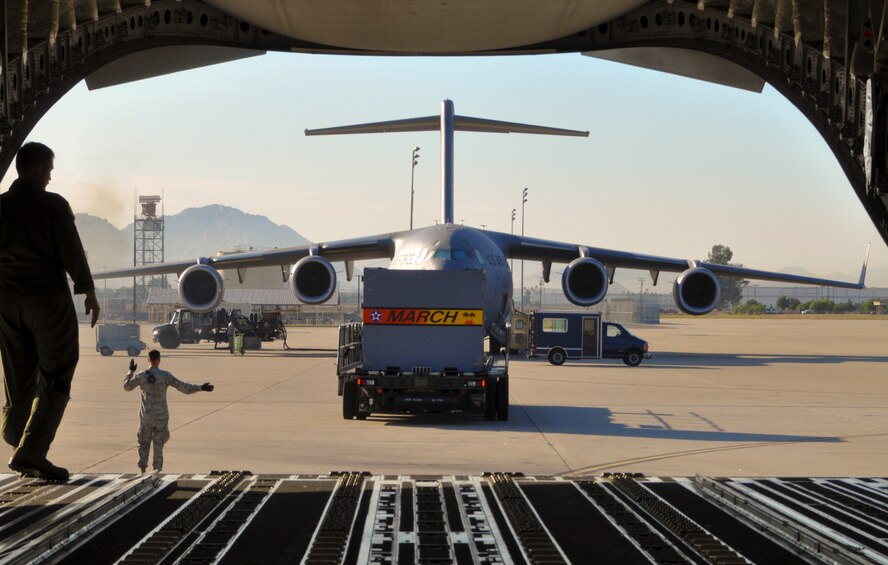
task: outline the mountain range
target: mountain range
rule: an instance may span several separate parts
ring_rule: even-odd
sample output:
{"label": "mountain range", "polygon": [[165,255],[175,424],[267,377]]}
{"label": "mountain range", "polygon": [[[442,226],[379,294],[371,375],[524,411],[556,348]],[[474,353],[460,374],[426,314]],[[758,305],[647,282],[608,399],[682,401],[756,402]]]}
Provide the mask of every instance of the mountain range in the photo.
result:
{"label": "mountain range", "polygon": [[[164,246],[166,262],[214,255],[218,251],[246,250],[252,248],[257,250],[307,244],[308,240],[290,227],[276,224],[264,216],[249,214],[231,207],[220,205],[210,205],[202,207],[186,209],[178,213],[165,216]],[[133,266],[133,251],[134,227],[132,223],[119,230],[105,219],[87,214],[75,214],[76,224],[93,271]]]}

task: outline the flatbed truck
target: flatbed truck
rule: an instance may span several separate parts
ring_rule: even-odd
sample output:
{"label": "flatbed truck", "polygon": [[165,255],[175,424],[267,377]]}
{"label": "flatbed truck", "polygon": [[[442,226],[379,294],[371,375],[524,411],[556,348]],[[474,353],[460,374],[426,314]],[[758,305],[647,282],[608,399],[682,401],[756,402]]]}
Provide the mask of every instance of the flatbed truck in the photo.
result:
{"label": "flatbed truck", "polygon": [[363,322],[340,325],[337,361],[338,393],[342,398],[342,414],[345,419],[366,419],[370,414],[384,413],[462,412],[482,414],[488,420],[507,420],[509,416],[508,354],[496,355],[487,354],[484,349],[485,327],[484,319],[483,272],[479,270],[430,271],[374,269],[364,270]]}

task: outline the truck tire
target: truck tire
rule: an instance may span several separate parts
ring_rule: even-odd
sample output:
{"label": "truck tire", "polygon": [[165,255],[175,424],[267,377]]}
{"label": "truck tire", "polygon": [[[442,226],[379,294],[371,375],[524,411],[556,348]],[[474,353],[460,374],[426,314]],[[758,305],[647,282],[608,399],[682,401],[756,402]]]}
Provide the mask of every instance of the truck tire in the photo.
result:
{"label": "truck tire", "polygon": [[496,400],[497,410],[497,419],[501,421],[507,421],[509,418],[509,383],[508,376],[503,376],[498,379]]}
{"label": "truck tire", "polygon": [[179,347],[180,343],[178,336],[170,333],[163,333],[159,338],[159,342],[161,347],[165,349],[175,349]]}
{"label": "truck tire", "polygon": [[488,378],[485,396],[484,418],[488,421],[492,421],[496,419],[497,411],[497,405],[498,389],[496,379]]}
{"label": "truck tire", "polygon": [[102,346],[99,351],[102,356],[109,356],[113,355],[113,350],[110,348],[106,346]]}
{"label": "truck tire", "polygon": [[631,366],[638,366],[642,362],[643,356],[641,351],[637,349],[629,349],[624,355],[623,361],[626,365]]}
{"label": "truck tire", "polygon": [[343,418],[347,420],[351,420],[356,416],[357,398],[357,385],[355,381],[351,380],[344,383],[343,394]]}
{"label": "truck tire", "polygon": [[556,348],[549,351],[547,358],[550,363],[557,366],[563,365],[567,357],[566,352],[560,348]]}
{"label": "truck tire", "polygon": [[128,346],[127,352],[130,357],[135,357],[139,356],[140,352],[140,350],[134,346],[130,346],[129,348]]}

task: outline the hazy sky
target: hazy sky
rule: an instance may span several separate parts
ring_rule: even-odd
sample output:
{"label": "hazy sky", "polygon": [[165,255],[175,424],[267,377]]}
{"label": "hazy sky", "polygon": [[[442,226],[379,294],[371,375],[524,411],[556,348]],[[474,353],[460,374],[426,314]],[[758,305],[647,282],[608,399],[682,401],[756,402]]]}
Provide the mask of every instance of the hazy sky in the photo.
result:
{"label": "hazy sky", "polygon": [[[702,259],[714,243],[731,246],[735,261],[754,268],[775,269],[798,266],[820,275],[858,270],[867,242],[873,242],[871,268],[888,268],[888,251],[826,144],[799,112],[770,87],[757,94],[575,55],[481,58],[370,58],[293,54],[269,55],[90,92],[81,84],[64,97],[44,118],[29,138],[49,144],[57,154],[51,189],[67,197],[75,210],[105,217],[120,227],[133,220],[133,194],[164,193],[166,213],[213,203],[229,205],[286,224],[315,242],[407,229],[409,218],[410,156],[414,145],[422,147],[416,173],[415,226],[430,225],[439,217],[439,138],[436,132],[318,137],[304,137],[304,129],[438,114],[441,100],[450,97],[461,115],[590,130],[590,138],[456,133],[455,216],[459,222],[509,232],[511,208],[519,208],[515,231],[520,232],[520,191],[529,188],[525,233],[529,235],[630,251]],[[2,184],[5,190],[14,175],[8,173]]]}

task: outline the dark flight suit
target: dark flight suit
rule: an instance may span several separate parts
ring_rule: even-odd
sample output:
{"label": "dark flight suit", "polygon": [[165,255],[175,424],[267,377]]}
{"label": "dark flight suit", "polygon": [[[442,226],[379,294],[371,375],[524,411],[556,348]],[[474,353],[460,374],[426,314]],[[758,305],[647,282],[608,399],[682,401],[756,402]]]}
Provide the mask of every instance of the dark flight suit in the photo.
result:
{"label": "dark flight suit", "polygon": [[74,223],[73,212],[65,199],[28,180],[18,179],[0,198],[0,352],[4,374],[5,402],[2,411],[2,436],[7,443],[46,456],[70,395],[71,383],[79,357],[78,321],[66,277],[66,271],[74,281],[74,293],[81,294],[95,289],[84,250]]}

